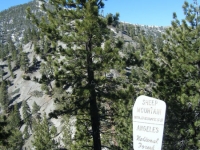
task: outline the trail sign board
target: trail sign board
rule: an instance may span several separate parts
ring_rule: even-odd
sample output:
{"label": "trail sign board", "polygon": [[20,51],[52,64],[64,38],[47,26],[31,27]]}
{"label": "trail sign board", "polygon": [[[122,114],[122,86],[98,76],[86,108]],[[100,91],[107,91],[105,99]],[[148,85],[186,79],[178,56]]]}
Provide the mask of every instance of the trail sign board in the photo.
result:
{"label": "trail sign board", "polygon": [[161,150],[162,144],[164,125],[165,119],[166,105],[164,101],[160,100],[150,97],[144,96],[142,95],[137,98],[135,103],[133,107],[133,140],[134,150]]}

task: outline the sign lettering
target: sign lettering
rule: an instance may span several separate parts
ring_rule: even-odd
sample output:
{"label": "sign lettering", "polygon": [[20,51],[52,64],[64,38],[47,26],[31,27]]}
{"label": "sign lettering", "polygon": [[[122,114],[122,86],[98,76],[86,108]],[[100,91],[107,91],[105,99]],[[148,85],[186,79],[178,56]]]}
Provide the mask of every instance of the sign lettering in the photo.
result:
{"label": "sign lettering", "polygon": [[162,139],[164,126],[165,116],[166,106],[165,102],[162,101],[157,99],[145,96],[142,96],[138,97],[133,108],[133,138],[134,149],[137,150],[161,150],[162,144]]}

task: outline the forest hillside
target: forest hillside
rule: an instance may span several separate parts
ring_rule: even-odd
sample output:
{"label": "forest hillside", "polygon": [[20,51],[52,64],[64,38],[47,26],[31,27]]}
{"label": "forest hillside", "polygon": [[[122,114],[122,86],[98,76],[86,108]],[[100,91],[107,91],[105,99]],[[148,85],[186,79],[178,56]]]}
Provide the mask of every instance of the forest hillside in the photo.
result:
{"label": "forest hillside", "polygon": [[119,13],[102,16],[98,11],[104,7],[102,0],[72,1],[63,1],[59,0],[43,1],[34,0],[26,4],[16,6],[0,12],[0,149],[19,150],[35,149],[40,150],[54,149],[86,150],[90,149],[99,150],[133,150],[132,107],[137,97],[143,95],[157,98],[166,102],[167,108],[162,150],[175,149],[200,149],[199,132],[199,112],[200,96],[199,91],[200,87],[199,72],[200,67],[199,34],[199,9],[185,1],[183,5],[183,12],[186,16],[185,20],[179,21],[174,12],[171,27],[164,27],[133,24],[121,22]]}

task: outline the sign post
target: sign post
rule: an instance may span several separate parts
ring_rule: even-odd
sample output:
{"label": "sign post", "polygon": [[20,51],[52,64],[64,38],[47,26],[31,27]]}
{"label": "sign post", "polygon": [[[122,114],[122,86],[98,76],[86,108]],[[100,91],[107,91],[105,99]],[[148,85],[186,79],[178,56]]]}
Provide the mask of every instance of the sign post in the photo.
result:
{"label": "sign post", "polygon": [[160,100],[150,97],[144,96],[142,95],[137,98],[135,103],[133,107],[133,138],[134,150],[161,150],[164,126],[165,119],[166,105],[164,101]]}

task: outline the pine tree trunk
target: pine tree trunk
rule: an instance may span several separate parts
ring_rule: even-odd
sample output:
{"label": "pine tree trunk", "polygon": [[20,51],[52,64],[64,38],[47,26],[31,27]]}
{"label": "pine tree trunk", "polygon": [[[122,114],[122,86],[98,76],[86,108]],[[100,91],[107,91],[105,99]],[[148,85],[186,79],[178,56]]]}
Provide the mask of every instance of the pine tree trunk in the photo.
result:
{"label": "pine tree trunk", "polygon": [[86,45],[86,49],[88,53],[87,54],[87,64],[88,80],[90,88],[90,98],[89,96],[90,104],[90,113],[92,128],[93,144],[94,150],[101,150],[100,129],[99,131],[100,125],[99,114],[97,105],[96,96],[95,88],[94,77],[94,71],[92,67],[93,62],[92,57],[92,49],[91,38],[88,43]]}
{"label": "pine tree trunk", "polygon": [[92,91],[91,95],[92,94],[90,98],[90,113],[92,126],[92,130],[93,142],[94,150],[101,150],[101,143],[100,136],[99,125],[100,125],[99,121],[99,117],[97,105],[96,100],[96,95],[94,90],[92,90]]}

